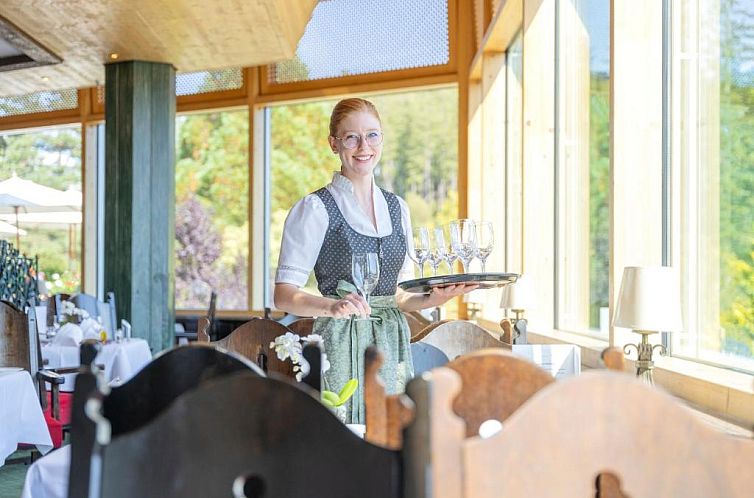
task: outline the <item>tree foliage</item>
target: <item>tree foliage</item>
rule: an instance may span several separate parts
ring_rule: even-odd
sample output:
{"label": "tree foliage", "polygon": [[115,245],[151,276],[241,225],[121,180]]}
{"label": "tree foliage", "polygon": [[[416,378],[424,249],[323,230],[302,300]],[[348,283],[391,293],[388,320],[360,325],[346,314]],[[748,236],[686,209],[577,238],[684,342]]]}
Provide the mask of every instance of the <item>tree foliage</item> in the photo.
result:
{"label": "tree foliage", "polygon": [[212,290],[218,293],[218,306],[227,309],[245,309],[247,305],[248,203],[248,111],[230,111],[184,116],[177,119],[176,170],[176,305],[180,308],[206,308]]}
{"label": "tree foliage", "polygon": [[[754,198],[751,194],[754,190],[754,72],[750,65],[754,58],[754,9],[741,0],[723,0],[721,4],[720,21],[721,25],[720,60],[721,81],[720,86],[720,267],[721,350],[727,352],[751,357],[754,350]],[[743,70],[747,65],[741,61],[749,61],[749,72]]]}
{"label": "tree foliage", "polygon": [[[36,132],[0,135],[0,181],[5,180],[16,174],[20,177],[43,185],[61,190],[71,189],[81,191],[81,132],[79,126]],[[76,225],[70,230],[65,228],[48,229],[22,225],[21,228],[26,230],[27,235],[21,237],[20,248],[23,253],[39,256],[40,275],[51,283],[53,292],[74,292],[79,289],[81,272],[80,225]],[[1,236],[15,244],[15,234],[9,233]]]}

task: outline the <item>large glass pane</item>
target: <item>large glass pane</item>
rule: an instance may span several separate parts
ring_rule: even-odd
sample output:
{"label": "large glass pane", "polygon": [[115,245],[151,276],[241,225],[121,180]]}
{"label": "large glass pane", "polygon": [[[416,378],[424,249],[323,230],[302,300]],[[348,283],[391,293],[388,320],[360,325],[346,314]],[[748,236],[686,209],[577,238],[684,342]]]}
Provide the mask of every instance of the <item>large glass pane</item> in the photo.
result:
{"label": "large glass pane", "polygon": [[248,198],[249,180],[248,155],[248,127],[249,115],[247,111],[227,111],[179,116],[176,121],[177,150],[176,155],[176,307],[186,309],[205,309],[208,305],[211,291],[218,293],[217,308],[222,309],[248,309],[248,258],[249,236]]}
{"label": "large glass pane", "polygon": [[608,278],[609,274],[608,246],[609,228],[608,198],[609,186],[609,104],[610,0],[560,0],[558,7],[558,28],[559,32],[557,90],[558,113],[557,130],[558,195],[557,214],[558,255],[557,260],[558,294],[557,325],[559,329],[581,332],[591,331],[607,335]]}
{"label": "large glass pane", "polygon": [[295,58],[269,66],[269,83],[288,83],[446,64],[449,60],[448,0],[325,0],[318,3],[297,48]]}
{"label": "large glass pane", "polygon": [[0,236],[15,245],[25,254],[39,257],[39,278],[44,281],[48,294],[77,292],[80,288],[81,270],[82,177],[81,160],[81,126],[69,126],[35,132],[9,133],[0,134],[0,228]]}
{"label": "large glass pane", "polygon": [[506,147],[506,186],[507,190],[506,201],[506,237],[505,272],[521,273],[522,267],[522,243],[523,235],[522,222],[523,212],[522,205],[523,149],[522,137],[523,125],[523,50],[522,35],[520,31],[514,39],[506,54],[506,120],[505,139]]}
{"label": "large glass pane", "polygon": [[[405,199],[410,208],[413,225],[431,226],[457,218],[457,89],[447,88],[375,96],[369,97],[380,113],[385,134],[382,159],[375,172],[377,184],[397,194]],[[269,109],[270,143],[269,183],[270,187],[269,266],[269,296],[271,296],[278,259],[284,222],[289,210],[296,201],[330,182],[333,172],[339,170],[340,164],[330,150],[327,142],[330,113],[337,100],[273,106]],[[306,288],[316,293],[316,284],[312,273]]]}
{"label": "large glass pane", "polygon": [[674,353],[754,371],[754,199],[751,194],[754,189],[754,35],[754,4],[747,0],[684,0],[674,13],[673,24],[674,41],[673,68],[673,157],[675,213],[678,228],[673,232],[674,248],[673,256],[683,270],[683,299],[686,334],[675,335]]}

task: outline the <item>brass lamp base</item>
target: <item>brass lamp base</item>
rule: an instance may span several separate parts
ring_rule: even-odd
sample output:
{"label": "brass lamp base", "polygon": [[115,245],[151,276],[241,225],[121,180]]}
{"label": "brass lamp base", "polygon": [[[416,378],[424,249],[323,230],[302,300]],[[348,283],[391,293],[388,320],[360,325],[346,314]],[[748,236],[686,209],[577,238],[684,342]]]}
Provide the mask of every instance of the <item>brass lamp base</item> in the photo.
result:
{"label": "brass lamp base", "polygon": [[624,347],[624,353],[628,354],[631,347],[636,349],[638,356],[636,363],[637,371],[637,377],[641,380],[653,386],[654,384],[652,371],[654,367],[654,363],[652,360],[653,353],[655,349],[659,349],[661,355],[666,354],[666,348],[662,345],[653,345],[649,343],[648,338],[649,335],[657,333],[657,331],[634,330],[633,332],[641,335],[642,339],[640,344],[626,344]]}

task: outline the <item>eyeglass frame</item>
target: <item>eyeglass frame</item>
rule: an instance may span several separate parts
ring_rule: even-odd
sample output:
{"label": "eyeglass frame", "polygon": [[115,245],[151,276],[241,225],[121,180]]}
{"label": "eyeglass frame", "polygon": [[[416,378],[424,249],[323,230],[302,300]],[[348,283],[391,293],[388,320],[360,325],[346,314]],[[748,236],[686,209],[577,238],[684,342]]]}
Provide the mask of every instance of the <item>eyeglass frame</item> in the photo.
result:
{"label": "eyeglass frame", "polygon": [[[369,131],[367,135],[358,134],[358,140],[356,144],[352,147],[348,147],[345,142],[349,137],[342,137],[332,136],[335,140],[339,140],[343,147],[349,150],[357,148],[365,141],[370,147],[380,146],[384,140],[384,131]],[[380,138],[379,142],[375,144],[370,144],[368,141],[367,136],[372,133],[377,133]]]}

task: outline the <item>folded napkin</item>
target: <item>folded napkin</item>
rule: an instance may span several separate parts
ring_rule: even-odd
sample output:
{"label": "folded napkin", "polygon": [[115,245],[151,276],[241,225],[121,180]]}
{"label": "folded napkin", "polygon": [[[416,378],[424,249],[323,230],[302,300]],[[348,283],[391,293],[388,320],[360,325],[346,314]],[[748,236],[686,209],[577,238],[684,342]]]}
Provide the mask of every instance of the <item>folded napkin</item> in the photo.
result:
{"label": "folded napkin", "polygon": [[82,329],[77,325],[71,323],[67,323],[62,326],[52,340],[52,344],[60,346],[69,346],[78,347],[84,337]]}
{"label": "folded napkin", "polygon": [[100,340],[100,333],[101,327],[99,323],[95,320],[91,318],[86,318],[81,322],[80,326],[83,333],[83,339],[91,339]]}

